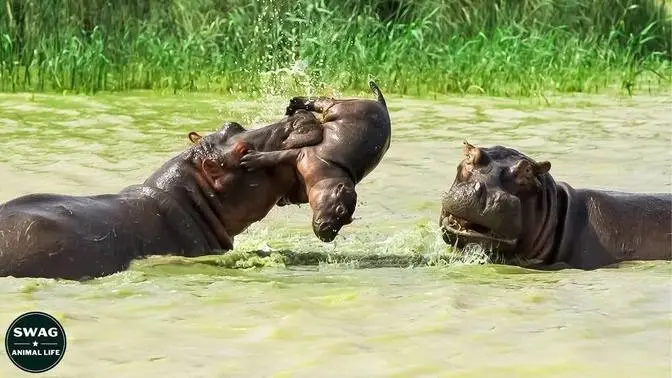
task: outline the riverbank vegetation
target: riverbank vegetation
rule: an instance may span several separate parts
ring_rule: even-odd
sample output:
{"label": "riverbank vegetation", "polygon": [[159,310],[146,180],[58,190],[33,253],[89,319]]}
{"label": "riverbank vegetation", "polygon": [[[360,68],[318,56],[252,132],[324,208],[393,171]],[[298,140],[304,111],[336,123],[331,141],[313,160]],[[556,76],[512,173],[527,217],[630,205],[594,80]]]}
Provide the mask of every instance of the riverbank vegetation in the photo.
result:
{"label": "riverbank vegetation", "polygon": [[458,93],[527,96],[546,91],[573,92],[593,92],[615,87],[627,92],[669,87],[672,70],[672,22],[667,1],[647,0],[259,0],[0,0],[0,73],[0,91],[64,91],[86,93],[140,89],[260,93],[295,86],[304,91],[318,91],[326,87],[339,90],[359,90],[367,87],[366,77],[373,76],[386,91],[403,94]]}

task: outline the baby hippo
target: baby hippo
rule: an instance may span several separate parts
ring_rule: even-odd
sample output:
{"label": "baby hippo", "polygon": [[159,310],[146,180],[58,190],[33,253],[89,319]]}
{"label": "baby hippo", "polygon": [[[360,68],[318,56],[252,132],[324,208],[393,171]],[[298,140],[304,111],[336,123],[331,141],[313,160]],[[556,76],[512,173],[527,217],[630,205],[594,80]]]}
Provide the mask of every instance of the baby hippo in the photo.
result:
{"label": "baby hippo", "polygon": [[389,148],[391,137],[391,127],[389,115],[384,97],[375,82],[369,81],[370,87],[376,96],[377,100],[347,99],[340,100],[324,97],[295,97],[291,99],[286,114],[291,116],[301,109],[321,114],[323,134],[321,143],[301,148],[284,148],[274,151],[249,150],[241,159],[241,166],[251,170],[287,164],[294,165],[304,186],[293,193],[292,198],[285,198],[285,203],[309,203],[313,211],[312,227],[315,235],[323,241],[330,242],[335,238],[343,226],[351,223],[356,206],[357,196],[355,186],[378,165]]}

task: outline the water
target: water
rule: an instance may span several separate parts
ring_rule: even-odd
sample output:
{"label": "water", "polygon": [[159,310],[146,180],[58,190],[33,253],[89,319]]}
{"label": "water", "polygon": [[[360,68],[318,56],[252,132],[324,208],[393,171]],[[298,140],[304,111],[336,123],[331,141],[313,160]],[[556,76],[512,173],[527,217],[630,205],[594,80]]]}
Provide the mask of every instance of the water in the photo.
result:
{"label": "water", "polygon": [[[535,272],[513,267],[459,263],[447,266],[403,268],[355,269],[357,264],[325,264],[315,267],[270,266],[260,270],[228,269],[161,257],[134,263],[131,270],[85,283],[0,277],[0,333],[20,313],[31,310],[48,311],[62,321],[69,339],[64,360],[45,377],[145,377],[152,373],[166,377],[292,376],[305,377],[439,376],[460,377],[670,377],[672,354],[672,265],[668,263],[630,263],[620,268],[591,271]],[[432,100],[388,98],[393,124],[393,144],[380,166],[358,186],[359,202],[354,225],[346,226],[333,244],[320,243],[311,232],[308,206],[278,208],[235,240],[237,251],[289,249],[303,251],[393,254],[444,253],[446,249],[436,229],[440,209],[439,196],[452,182],[464,139],[475,145],[501,144],[516,148],[538,160],[551,160],[553,177],[577,186],[632,191],[670,192],[672,184],[672,97],[634,97],[571,96],[544,100],[510,100],[475,97],[448,97]],[[286,96],[253,101],[208,95],[159,96],[138,92],[123,95],[77,96],[0,94],[0,202],[31,192],[89,194],[113,192],[142,180],[169,158],[188,146],[188,131],[210,132],[226,119],[256,126],[273,121],[284,110]],[[1,355],[0,377],[26,376]]]}

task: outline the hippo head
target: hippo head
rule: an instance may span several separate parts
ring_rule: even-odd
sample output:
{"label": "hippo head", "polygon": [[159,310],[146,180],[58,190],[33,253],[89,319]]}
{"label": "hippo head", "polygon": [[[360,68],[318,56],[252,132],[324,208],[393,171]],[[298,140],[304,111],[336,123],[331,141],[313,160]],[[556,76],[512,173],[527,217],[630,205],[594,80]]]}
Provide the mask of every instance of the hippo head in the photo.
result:
{"label": "hippo head", "polygon": [[201,171],[211,187],[220,193],[224,192],[225,188],[236,182],[236,178],[240,177],[239,162],[241,158],[251,147],[245,141],[237,140],[233,137],[246,131],[246,129],[237,122],[225,122],[220,129],[213,133],[203,136],[193,131],[188,134],[190,141],[194,144],[199,156],[201,167]]}
{"label": "hippo head", "polygon": [[[214,133],[208,135],[205,140],[209,142],[213,145],[223,145],[233,136],[245,132],[246,130],[243,126],[236,122],[229,121],[231,122],[226,122]],[[204,137],[192,130],[188,135],[189,140],[194,144],[196,144],[203,140]]]}
{"label": "hippo head", "polygon": [[539,231],[547,199],[543,189],[548,180],[552,180],[548,172],[552,166],[548,161],[536,162],[518,151],[500,146],[485,148],[478,148],[464,141],[465,158],[458,164],[456,177],[449,191],[443,194],[440,224],[445,242],[461,248],[470,243],[478,244],[491,251],[506,257],[522,249],[532,248],[539,236]]}
{"label": "hippo head", "polygon": [[312,225],[315,235],[321,240],[325,242],[330,242],[334,240],[340,230],[343,226],[351,223],[356,206],[357,195],[353,181],[346,177],[324,179],[315,184],[310,190],[308,195],[310,204],[313,209],[313,218]]}

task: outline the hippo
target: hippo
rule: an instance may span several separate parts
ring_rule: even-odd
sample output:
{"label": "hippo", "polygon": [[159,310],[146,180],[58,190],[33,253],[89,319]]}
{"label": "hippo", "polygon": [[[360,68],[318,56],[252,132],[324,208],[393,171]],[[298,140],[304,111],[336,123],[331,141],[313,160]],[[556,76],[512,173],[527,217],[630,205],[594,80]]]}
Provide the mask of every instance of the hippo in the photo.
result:
{"label": "hippo", "polygon": [[[317,119],[312,112],[305,110],[299,110],[290,115],[287,115],[279,121],[256,129],[248,130],[237,124],[235,130],[230,133],[229,139],[230,143],[239,143],[246,155],[250,151],[272,151],[298,148],[316,145],[323,141],[323,129],[321,121]],[[303,186],[298,180],[295,186],[276,203],[279,206],[307,203],[301,199],[305,196]],[[242,161],[241,167],[248,169],[247,165]],[[201,137],[196,132],[195,137]],[[295,169],[294,173],[298,175]]]}
{"label": "hippo", "polygon": [[[73,196],[53,194],[31,194],[14,199],[0,205],[0,276],[55,278],[81,280],[99,277],[125,270],[133,259],[151,255],[171,254],[194,257],[232,249],[234,236],[242,232],[251,224],[265,217],[280,199],[298,186],[294,167],[282,166],[248,172],[240,167],[240,160],[249,146],[231,140],[232,136],[247,132],[239,123],[229,122],[216,132],[203,137],[193,131],[188,138],[194,143],[190,148],[168,161],[141,184],[124,188],[119,193],[88,196]],[[303,113],[277,124],[274,138],[289,147],[303,144],[311,130],[300,128],[307,115]],[[314,115],[311,124],[317,127],[313,140],[320,141],[322,129]]]}
{"label": "hippo", "polygon": [[547,161],[538,162],[516,150],[501,146],[482,148],[476,147],[464,141],[465,158],[459,163],[454,182],[442,199],[442,209],[439,221],[445,243],[461,248],[470,243],[479,244],[507,264],[537,269],[551,270],[568,268],[590,270],[632,260],[670,260],[672,256],[672,193],[646,194],[574,188],[565,182],[556,182],[550,173],[551,163]]}
{"label": "hippo", "polygon": [[357,196],[355,185],[376,168],[389,148],[391,139],[391,123],[386,103],[381,91],[374,81],[370,81],[369,85],[377,100],[349,99],[336,99],[325,97],[295,97],[291,99],[285,115],[291,115],[300,110],[315,112],[322,115],[323,134],[321,143],[305,147],[272,151],[248,150],[241,160],[241,166],[251,170],[286,164],[290,164],[296,167],[299,179],[303,184],[303,191],[294,192],[294,198],[288,198],[283,202],[296,204],[309,202],[313,213],[312,227],[315,235],[324,242],[332,242],[343,226],[350,224],[356,207]]}

